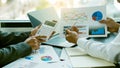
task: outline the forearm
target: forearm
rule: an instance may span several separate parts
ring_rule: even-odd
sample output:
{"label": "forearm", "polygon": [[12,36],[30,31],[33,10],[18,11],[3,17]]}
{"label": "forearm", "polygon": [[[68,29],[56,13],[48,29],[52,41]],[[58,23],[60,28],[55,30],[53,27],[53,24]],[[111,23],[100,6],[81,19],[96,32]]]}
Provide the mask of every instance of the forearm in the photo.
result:
{"label": "forearm", "polygon": [[86,52],[90,55],[94,57],[100,58],[111,62],[116,62],[115,58],[116,56],[120,51],[120,47],[119,47],[115,45],[119,45],[120,44],[108,43],[110,44],[105,44],[98,42],[87,40],[83,39],[79,39],[77,43],[81,48],[85,49]]}
{"label": "forearm", "polygon": [[111,42],[116,43],[120,43],[120,26],[116,34],[118,35],[113,39],[113,41]]}
{"label": "forearm", "polygon": [[107,56],[105,50],[107,49],[105,48],[106,46],[101,43],[100,43],[93,41],[87,40],[83,38],[84,39],[79,39],[77,43],[81,48],[85,49],[85,50],[89,55],[100,58],[105,59],[107,59]]}
{"label": "forearm", "polygon": [[0,59],[1,57],[0,62],[0,66],[6,65],[7,64],[17,59],[25,56],[30,54],[32,51],[31,47],[27,44],[23,42],[22,42],[20,43],[19,43],[15,45],[11,45],[5,48],[0,49]]}
{"label": "forearm", "polygon": [[6,33],[0,32],[0,41],[1,45],[5,47],[5,46],[18,43],[23,41],[27,38],[29,37],[30,32],[16,32]]}

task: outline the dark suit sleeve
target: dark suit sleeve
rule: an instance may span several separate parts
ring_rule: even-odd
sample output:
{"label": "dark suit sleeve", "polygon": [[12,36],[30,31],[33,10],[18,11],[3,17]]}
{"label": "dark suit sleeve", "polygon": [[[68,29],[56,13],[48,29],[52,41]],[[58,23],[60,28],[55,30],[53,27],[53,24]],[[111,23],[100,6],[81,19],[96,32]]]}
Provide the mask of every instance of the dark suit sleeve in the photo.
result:
{"label": "dark suit sleeve", "polygon": [[30,33],[31,32],[1,32],[0,30],[0,48],[13,44],[17,44],[17,43],[22,42],[27,39],[25,38],[28,38]]}
{"label": "dark suit sleeve", "polygon": [[23,57],[30,54],[32,52],[32,48],[27,44],[23,42],[20,42],[20,43],[13,45],[8,46],[5,48],[0,49],[0,67],[1,67],[13,61],[18,59],[19,58]]}
{"label": "dark suit sleeve", "polygon": [[13,32],[7,33],[9,32],[5,33],[7,32],[1,32],[0,30],[0,67],[9,63],[21,57],[23,57],[31,53],[32,50],[30,46],[22,41],[26,40],[25,39],[29,37],[30,32]]}

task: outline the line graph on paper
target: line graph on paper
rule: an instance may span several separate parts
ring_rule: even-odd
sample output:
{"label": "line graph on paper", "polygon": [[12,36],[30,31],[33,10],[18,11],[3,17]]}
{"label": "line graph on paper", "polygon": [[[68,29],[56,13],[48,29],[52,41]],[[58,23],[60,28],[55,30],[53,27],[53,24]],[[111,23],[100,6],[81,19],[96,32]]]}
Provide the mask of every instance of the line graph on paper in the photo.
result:
{"label": "line graph on paper", "polygon": [[100,6],[96,6],[86,7],[72,8],[62,8],[61,11],[61,18],[63,31],[64,33],[64,28],[65,30],[67,26],[83,26],[81,25],[85,26],[84,31],[80,29],[79,31],[83,33],[84,33],[85,36],[92,37],[106,37],[107,35],[107,30],[106,25],[102,24],[99,23],[100,20],[106,19],[106,5],[102,5]]}
{"label": "line graph on paper", "polygon": [[65,10],[67,9],[63,9],[61,16],[62,16],[62,20],[63,20],[67,23],[78,23],[76,24],[83,23],[87,23],[88,21],[88,17],[87,13],[83,12],[79,12],[79,10],[73,9],[72,10],[70,9]]}

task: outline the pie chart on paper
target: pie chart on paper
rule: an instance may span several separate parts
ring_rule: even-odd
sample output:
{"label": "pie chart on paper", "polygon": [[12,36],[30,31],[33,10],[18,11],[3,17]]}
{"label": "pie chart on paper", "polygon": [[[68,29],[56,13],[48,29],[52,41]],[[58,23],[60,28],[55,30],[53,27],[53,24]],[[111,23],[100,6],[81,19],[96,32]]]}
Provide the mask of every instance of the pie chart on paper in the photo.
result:
{"label": "pie chart on paper", "polygon": [[98,11],[97,11],[93,13],[92,16],[92,20],[97,21],[98,21],[102,20],[103,16],[102,12]]}

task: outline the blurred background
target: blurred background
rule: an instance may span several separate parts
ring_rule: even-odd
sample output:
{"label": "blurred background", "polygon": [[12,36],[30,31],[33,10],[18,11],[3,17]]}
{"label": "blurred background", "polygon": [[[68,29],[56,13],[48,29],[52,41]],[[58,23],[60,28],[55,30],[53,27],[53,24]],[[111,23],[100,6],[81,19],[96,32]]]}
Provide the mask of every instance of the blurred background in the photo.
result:
{"label": "blurred background", "polygon": [[[0,0],[0,20],[28,20],[27,13],[31,11],[38,10],[45,8],[50,7],[52,6],[56,8],[57,12],[60,13],[60,8],[68,7],[72,8],[70,7],[77,7],[92,6],[101,5],[106,4],[107,6],[107,16],[119,20],[120,16],[120,11],[119,13],[120,7],[120,6],[117,2],[117,0]],[[114,9],[112,8],[115,7]]]}
{"label": "blurred background", "polygon": [[[60,12],[61,8],[74,8],[87,7],[92,6],[105,5],[107,6],[106,11],[107,9],[107,17],[111,17],[112,18],[116,21],[119,21],[120,23],[120,4],[116,1],[118,0],[0,0],[0,31],[4,31],[8,32],[15,31],[28,31],[32,29],[33,29],[33,28],[30,21],[29,20],[29,19],[27,15],[28,12],[36,10],[39,10],[50,7],[54,7],[56,10],[59,16],[60,16]],[[60,31],[60,27],[61,29],[60,24],[55,31],[59,33]]]}

